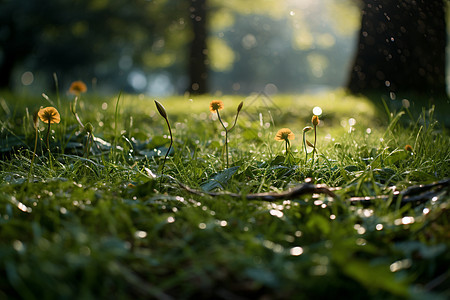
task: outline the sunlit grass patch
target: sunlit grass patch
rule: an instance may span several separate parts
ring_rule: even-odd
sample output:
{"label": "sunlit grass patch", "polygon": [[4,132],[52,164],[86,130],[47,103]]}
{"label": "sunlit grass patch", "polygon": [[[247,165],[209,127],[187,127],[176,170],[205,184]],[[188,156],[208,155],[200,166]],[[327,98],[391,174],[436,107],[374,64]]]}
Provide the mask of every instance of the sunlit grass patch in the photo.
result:
{"label": "sunlit grass patch", "polygon": [[[209,104],[216,96],[156,98],[131,95],[100,96],[84,94],[73,112],[73,96],[62,96],[58,110],[62,116],[60,124],[51,128],[51,159],[47,155],[46,137],[39,135],[35,152],[36,131],[45,132],[47,123],[33,129],[31,112],[52,100],[53,96],[32,98],[4,95],[0,171],[0,271],[5,279],[0,282],[0,298],[219,298],[241,296],[252,298],[327,298],[337,295],[349,298],[409,298],[413,291],[425,297],[446,296],[449,290],[435,278],[448,278],[448,189],[428,190],[432,197],[425,202],[404,204],[394,193],[450,177],[450,140],[445,128],[432,118],[432,109],[410,124],[401,123],[405,111],[393,112],[390,119],[377,116],[374,107],[366,100],[337,91],[318,95],[280,95],[220,96],[225,108],[243,106],[238,120],[234,109],[219,111],[225,128],[218,124],[217,115],[209,110]],[[293,198],[268,201],[248,200],[247,195],[259,193],[281,193],[306,182],[325,185],[333,190],[333,196],[313,193]],[[237,120],[229,144],[229,165],[223,160],[226,132],[234,123],[225,124],[226,120]],[[288,127],[296,139],[280,136],[282,143],[275,140],[278,129]],[[89,122],[95,129],[95,137],[82,130]],[[369,203],[349,199],[369,199]],[[433,289],[424,288],[433,283]]]}

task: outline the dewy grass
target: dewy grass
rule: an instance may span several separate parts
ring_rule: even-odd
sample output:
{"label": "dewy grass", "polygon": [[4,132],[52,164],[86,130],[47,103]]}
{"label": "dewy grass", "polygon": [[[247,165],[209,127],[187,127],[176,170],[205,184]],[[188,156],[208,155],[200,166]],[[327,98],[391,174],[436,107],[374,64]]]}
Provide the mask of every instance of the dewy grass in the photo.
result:
{"label": "dewy grass", "polygon": [[38,139],[39,125],[39,117],[38,115],[39,111],[36,111],[33,115],[33,125],[35,132],[35,138],[33,154],[30,165],[29,176],[28,175],[29,179],[33,171],[34,160],[35,160],[37,148]]}
{"label": "dewy grass", "polygon": [[86,155],[86,158],[89,158],[89,154],[91,149],[92,142],[93,144],[95,138],[93,133],[94,129],[93,125],[89,122],[85,124],[83,124],[77,112],[77,108],[78,96],[75,96],[73,103],[70,104],[70,109],[75,118],[79,125],[83,130],[87,134],[86,141],[83,153]]}
{"label": "dewy grass", "polygon": [[314,130],[314,140],[312,156],[312,163],[314,163],[314,156],[317,151],[316,149],[317,135],[317,127],[320,123],[319,117],[317,115],[313,115],[311,123],[312,122]]}
{"label": "dewy grass", "polygon": [[116,158],[116,153],[118,140],[118,136],[119,118],[119,103],[122,93],[120,92],[117,98],[116,105],[115,104],[114,123],[114,142],[113,146],[111,150],[111,153],[114,159],[115,162]]}
{"label": "dewy grass", "polygon": [[[327,298],[337,295],[358,299],[448,298],[449,231],[448,208],[450,198],[446,189],[428,201],[402,206],[393,199],[393,189],[400,190],[450,177],[450,139],[447,130],[437,124],[428,110],[410,126],[402,124],[402,117],[380,126],[373,122],[366,123],[367,114],[356,115],[357,105],[351,105],[348,112],[341,111],[345,105],[326,109],[321,117],[323,125],[315,143],[321,147],[314,164],[286,164],[271,150],[277,142],[273,140],[274,125],[258,131],[260,124],[243,113],[240,120],[245,126],[237,126],[234,133],[239,146],[230,148],[234,165],[239,167],[231,177],[215,176],[223,172],[220,165],[221,138],[203,113],[207,97],[192,100],[193,113],[186,113],[190,101],[184,98],[167,100],[170,111],[175,156],[165,164],[164,173],[199,192],[193,195],[169,180],[164,190],[160,190],[154,175],[160,166],[157,156],[167,143],[158,107],[148,105],[151,100],[126,97],[118,111],[114,100],[91,98],[86,94],[83,98],[83,122],[96,125],[99,148],[89,159],[80,157],[79,151],[86,132],[79,131],[71,137],[63,155],[55,153],[55,164],[51,173],[42,151],[36,151],[32,182],[27,179],[30,160],[26,147],[32,149],[36,135],[25,136],[17,121],[23,119],[19,112],[36,102],[17,99],[21,106],[12,109],[17,115],[2,117],[2,148],[0,163],[0,270],[4,276],[0,283],[0,298],[84,299],[89,298],[157,299],[216,298],[231,297],[292,299]],[[247,200],[245,194],[261,192],[281,192],[308,180],[312,183],[338,187],[336,200],[323,195],[308,195],[298,198],[267,202]],[[222,178],[215,191],[239,193],[243,198],[233,198],[226,194],[212,197],[200,192],[203,184],[212,178]],[[291,104],[286,96],[280,103],[281,114],[294,122],[280,126],[282,119],[273,118],[278,127],[297,128],[299,118],[286,114]],[[122,135],[131,137],[128,142],[116,139],[125,113],[133,116],[135,125]],[[349,197],[377,197],[386,197],[363,205],[348,202]],[[68,118],[61,109],[62,118],[68,123],[57,125],[79,128],[76,118]],[[349,130],[347,121],[350,116],[360,121]],[[292,142],[289,151],[295,156],[301,156]],[[304,124],[312,119],[309,112],[300,118]],[[121,155],[102,156],[113,151]],[[177,112],[182,105],[185,113]]]}

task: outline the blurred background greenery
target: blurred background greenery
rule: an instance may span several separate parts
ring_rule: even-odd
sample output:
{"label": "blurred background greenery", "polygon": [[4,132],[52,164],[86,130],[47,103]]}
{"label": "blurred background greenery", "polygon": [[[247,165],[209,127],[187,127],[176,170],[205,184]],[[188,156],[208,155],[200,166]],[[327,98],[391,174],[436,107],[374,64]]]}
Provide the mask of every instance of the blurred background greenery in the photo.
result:
{"label": "blurred background greenery", "polygon": [[[166,96],[191,92],[218,94],[248,94],[254,92],[264,92],[269,95],[280,93],[312,93],[346,86],[357,49],[362,11],[373,4],[387,1],[355,0],[227,0],[74,0],[1,0],[0,5],[0,60],[1,64],[0,88],[21,92],[50,92],[55,89],[53,74],[57,75],[60,89],[66,90],[73,80],[82,80],[87,83],[90,91],[109,94],[118,92],[139,93],[150,96]],[[432,0],[443,7],[446,0]]]}
{"label": "blurred background greenery", "polygon": [[[190,23],[190,1],[172,0],[78,0],[74,1],[56,0],[2,0],[0,6],[0,31],[2,71],[2,85],[18,91],[27,90],[40,92],[53,86],[53,72],[57,74],[61,85],[66,88],[71,81],[81,79],[97,91],[115,92],[122,90],[159,96],[184,92],[189,84],[188,69],[189,44],[194,37]],[[344,84],[354,50],[360,22],[360,12],[356,2],[349,0],[298,0],[226,1],[210,0],[207,4],[208,22],[208,62],[210,73],[210,92],[245,94],[264,90],[269,93],[281,92],[286,93],[311,91],[327,87],[338,87]]]}

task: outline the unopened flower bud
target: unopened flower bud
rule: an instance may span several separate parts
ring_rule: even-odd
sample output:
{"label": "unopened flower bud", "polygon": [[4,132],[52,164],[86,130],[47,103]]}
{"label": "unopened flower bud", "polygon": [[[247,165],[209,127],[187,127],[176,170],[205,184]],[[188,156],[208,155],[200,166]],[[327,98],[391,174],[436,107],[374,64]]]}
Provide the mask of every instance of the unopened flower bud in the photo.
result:
{"label": "unopened flower bud", "polygon": [[238,114],[241,110],[243,106],[243,101],[241,101],[237,109]]}
{"label": "unopened flower bud", "polygon": [[156,100],[154,100],[156,107],[159,113],[163,118],[167,119],[167,114],[165,109],[163,105]]}
{"label": "unopened flower bud", "polygon": [[315,114],[312,118],[312,124],[315,126],[319,125],[320,121],[318,116],[316,115]]}
{"label": "unopened flower bud", "polygon": [[94,130],[94,128],[92,124],[88,122],[88,123],[85,124],[85,131],[88,133],[92,133]]}

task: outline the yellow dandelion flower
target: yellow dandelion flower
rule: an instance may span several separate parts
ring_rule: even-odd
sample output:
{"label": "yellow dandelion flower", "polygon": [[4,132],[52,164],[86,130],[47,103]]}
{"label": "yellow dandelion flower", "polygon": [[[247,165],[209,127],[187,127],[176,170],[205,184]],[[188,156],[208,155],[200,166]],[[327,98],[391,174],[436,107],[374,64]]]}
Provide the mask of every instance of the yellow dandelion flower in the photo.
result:
{"label": "yellow dandelion flower", "polygon": [[219,110],[223,109],[224,106],[222,101],[220,100],[213,100],[212,102],[211,100],[210,106],[210,110],[211,112],[215,112]]}
{"label": "yellow dandelion flower", "polygon": [[291,140],[295,139],[295,136],[293,132],[288,128],[281,128],[277,133],[275,137],[275,140],[280,141],[287,141],[288,139]]}
{"label": "yellow dandelion flower", "polygon": [[69,89],[69,93],[73,94],[74,95],[78,96],[82,93],[84,93],[87,91],[87,87],[85,83],[81,81],[73,81]]}
{"label": "yellow dandelion flower", "polygon": [[51,124],[56,123],[56,124],[60,122],[60,115],[56,108],[52,107],[44,107],[46,108],[41,108],[38,113],[39,118],[45,123],[49,123]]}
{"label": "yellow dandelion flower", "polygon": [[318,116],[317,115],[313,115],[312,120],[312,124],[315,126],[319,125],[320,121]]}

